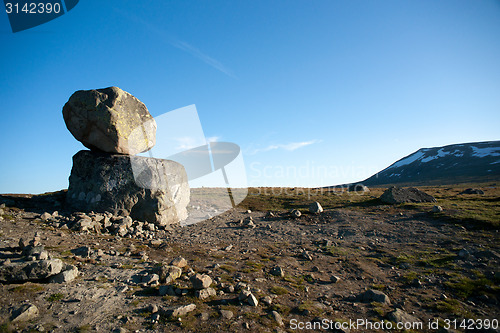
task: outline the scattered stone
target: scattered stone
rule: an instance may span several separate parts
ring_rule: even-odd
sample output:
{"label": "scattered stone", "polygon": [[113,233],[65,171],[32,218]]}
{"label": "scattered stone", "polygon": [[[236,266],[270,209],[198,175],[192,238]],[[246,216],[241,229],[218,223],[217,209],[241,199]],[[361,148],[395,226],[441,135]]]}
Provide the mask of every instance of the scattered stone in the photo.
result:
{"label": "scattered stone", "polygon": [[301,258],[306,260],[311,261],[313,260],[313,257],[307,252],[309,251],[304,250],[300,255]]}
{"label": "scattered stone", "polygon": [[484,193],[485,192],[480,189],[470,188],[467,189],[459,193],[460,194],[476,194],[483,195]]}
{"label": "scattered stone", "polygon": [[270,270],[270,274],[275,276],[284,277],[285,274],[283,268],[279,266],[275,266]]}
{"label": "scattered stone", "polygon": [[243,301],[244,301],[248,298],[251,293],[250,291],[246,290],[242,290],[238,296],[238,300]]}
{"label": "scattered stone", "polygon": [[185,267],[187,266],[187,262],[186,259],[181,256],[174,258],[170,263],[170,265],[175,266],[181,268]]}
{"label": "scattered stone", "polygon": [[443,208],[441,206],[435,205],[434,207],[433,205],[432,212],[434,213],[438,213],[443,211]]}
{"label": "scattered stone", "polygon": [[161,311],[163,314],[169,317],[181,317],[185,315],[190,312],[194,311],[196,309],[196,305],[194,304],[187,304],[189,305],[179,306],[175,306],[166,308]]}
{"label": "scattered stone", "polygon": [[112,330],[112,333],[126,333],[130,332],[125,328],[121,327],[117,328],[116,328]]}
{"label": "scattered stone", "polygon": [[198,315],[200,319],[200,320],[205,321],[209,320],[210,316],[211,315],[207,312],[203,312]]}
{"label": "scattered stone", "polygon": [[331,275],[333,276],[330,276],[330,281],[333,283],[338,283],[341,279],[341,278],[335,275]]}
{"label": "scattered stone", "polygon": [[470,256],[470,252],[466,249],[465,248],[461,249],[458,253],[458,256],[461,258],[468,258]]}
{"label": "scattered stone", "polygon": [[27,303],[22,305],[18,308],[13,311],[10,319],[12,323],[15,323],[24,321],[28,321],[37,317],[39,312],[38,308],[34,305],[30,303]]}
{"label": "scattered stone", "polygon": [[232,318],[234,314],[233,313],[232,311],[228,310],[219,310],[220,314],[222,318],[228,320]]}
{"label": "scattered stone", "polygon": [[361,193],[365,193],[370,191],[368,187],[360,183],[356,184],[353,184],[348,187],[348,191],[351,192]]}
{"label": "scattered stone", "polygon": [[63,267],[63,262],[59,259],[45,259],[47,260],[42,260],[18,262],[0,266],[0,282],[18,282],[44,279],[60,273]]}
{"label": "scattered stone", "polygon": [[78,276],[79,272],[77,267],[73,265],[65,265],[64,270],[50,279],[50,282],[55,283],[65,283],[73,281],[77,276]]}
{"label": "scattered stone", "polygon": [[247,299],[248,304],[255,307],[258,306],[259,303],[256,297],[252,294],[250,294]]}
{"label": "scattered stone", "polygon": [[170,284],[182,275],[182,269],[176,266],[175,266],[165,265],[167,266],[163,266],[157,267],[154,271],[154,273],[158,274],[160,283]]}
{"label": "scattered stone", "polygon": [[358,295],[357,299],[362,302],[368,303],[373,302],[378,302],[384,304],[390,305],[391,304],[390,300],[388,296],[382,292],[377,290],[370,289]]}
{"label": "scattered stone", "polygon": [[297,218],[301,216],[302,214],[299,210],[295,209],[294,209],[290,211],[290,215],[293,217]]}
{"label": "scattered stone", "polygon": [[238,298],[240,301],[243,301],[247,303],[252,306],[258,306],[258,301],[256,298],[250,291],[246,290],[242,290],[239,295]]}
{"label": "scattered stone", "polygon": [[233,285],[229,285],[224,287],[224,291],[228,293],[234,293],[235,291],[235,289]]}
{"label": "scattered stone", "polygon": [[389,188],[381,195],[380,200],[385,203],[391,204],[395,204],[412,202],[416,203],[421,202],[436,202],[436,199],[432,196],[416,188],[410,187],[407,188],[395,187],[394,186]]}
{"label": "scattered stone", "polygon": [[276,216],[272,211],[268,211],[265,216],[265,218],[269,219],[272,218],[276,217]]}
{"label": "scattered stone", "polygon": [[149,286],[154,286],[159,284],[159,276],[160,275],[152,273],[154,274],[149,274],[143,277],[142,278],[142,283],[143,283]]}
{"label": "scattered stone", "polygon": [[133,155],[149,150],[156,144],[156,123],[144,104],[130,94],[117,87],[110,87],[105,89],[75,91],[63,108],[63,116],[68,129],[76,139],[89,149],[110,153]]}
{"label": "scattered stone", "polygon": [[271,305],[273,300],[272,297],[268,296],[264,296],[266,297],[261,298],[261,300],[260,300],[264,305],[269,306]]}
{"label": "scattered stone", "polygon": [[205,289],[209,287],[212,283],[212,279],[208,275],[204,274],[196,274],[190,278],[190,280],[192,284],[194,289]]}
{"label": "scattered stone", "polygon": [[41,214],[40,218],[42,221],[46,221],[50,219],[51,217],[52,219],[52,215],[50,213],[46,212],[42,213],[44,214]]}
{"label": "scattered stone", "polygon": [[245,228],[249,228],[254,229],[256,226],[251,217],[248,217],[242,221],[242,227]]}
{"label": "scattered stone", "polygon": [[216,291],[213,288],[209,287],[210,288],[196,290],[195,293],[195,297],[199,298],[200,299],[205,299],[216,295]]}
{"label": "scattered stone", "polygon": [[407,323],[414,323],[421,322],[423,321],[419,319],[414,316],[413,316],[398,308],[388,314],[388,319],[394,322],[406,324]]}
{"label": "scattered stone", "polygon": [[310,213],[314,214],[318,214],[323,212],[323,209],[320,203],[318,202],[314,202],[310,204],[309,209]]}
{"label": "scattered stone", "polygon": [[176,294],[174,288],[170,285],[161,285],[159,288],[159,295],[161,296],[165,296],[167,295],[172,296],[176,296]]}
{"label": "scattered stone", "polygon": [[70,250],[71,254],[72,252],[73,254],[83,258],[89,258],[91,255],[93,251],[89,247],[85,246],[83,246],[78,248]]}
{"label": "scattered stone", "polygon": [[157,313],[159,310],[158,306],[155,304],[152,304],[148,305],[145,309],[146,312],[148,312],[152,314]]}
{"label": "scattered stone", "polygon": [[271,314],[271,315],[276,322],[279,326],[283,326],[284,325],[283,320],[280,314],[276,311],[272,311]]}

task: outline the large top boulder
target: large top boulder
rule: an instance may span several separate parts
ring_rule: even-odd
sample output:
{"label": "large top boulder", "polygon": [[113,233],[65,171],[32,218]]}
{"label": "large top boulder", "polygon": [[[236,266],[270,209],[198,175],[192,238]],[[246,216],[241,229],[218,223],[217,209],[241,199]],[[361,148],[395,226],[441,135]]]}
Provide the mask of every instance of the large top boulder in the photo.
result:
{"label": "large top boulder", "polygon": [[407,203],[432,202],[436,202],[436,199],[432,196],[416,188],[410,187],[407,188],[395,187],[394,186],[389,188],[384,192],[380,198],[381,201],[387,203],[392,204]]}
{"label": "large top boulder", "polygon": [[156,144],[156,123],[144,104],[133,96],[117,87],[110,87],[105,89],[75,91],[63,108],[63,116],[68,129],[78,141],[91,150],[112,153],[134,155],[149,150]]}

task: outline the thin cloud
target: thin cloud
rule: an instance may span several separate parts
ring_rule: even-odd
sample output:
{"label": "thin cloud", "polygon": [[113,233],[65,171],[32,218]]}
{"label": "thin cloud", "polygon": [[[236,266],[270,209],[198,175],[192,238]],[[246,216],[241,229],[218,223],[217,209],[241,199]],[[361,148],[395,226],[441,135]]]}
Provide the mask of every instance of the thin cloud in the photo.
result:
{"label": "thin cloud", "polygon": [[255,149],[249,154],[255,154],[268,151],[280,149],[288,151],[294,151],[300,148],[321,142],[320,140],[311,140],[309,141],[295,142],[284,144],[278,144],[270,145],[264,148],[261,148]]}
{"label": "thin cloud", "polygon": [[220,62],[204,53],[197,48],[193,46],[186,42],[175,40],[168,42],[173,46],[188,53],[204,62],[214,68],[231,77],[235,78],[234,73]]}
{"label": "thin cloud", "polygon": [[174,47],[183,51],[191,55],[207,64],[217,70],[233,78],[237,78],[232,71],[217,60],[211,57],[194,46],[186,42],[179,40],[171,35],[167,33],[163,30],[152,24],[135,15],[126,12],[120,8],[114,7],[114,10],[123,16],[129,19],[145,26],[152,32],[158,35],[166,42]]}

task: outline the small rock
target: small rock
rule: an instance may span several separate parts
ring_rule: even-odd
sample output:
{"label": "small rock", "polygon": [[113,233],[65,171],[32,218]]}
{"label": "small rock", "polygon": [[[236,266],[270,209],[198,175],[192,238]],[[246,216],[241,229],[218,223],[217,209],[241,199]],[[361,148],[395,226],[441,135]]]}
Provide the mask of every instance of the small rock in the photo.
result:
{"label": "small rock", "polygon": [[484,193],[485,192],[480,189],[469,188],[459,193],[460,194],[478,194],[483,195]]}
{"label": "small rock", "polygon": [[309,252],[304,250],[301,254],[300,257],[303,259],[311,261],[313,260],[312,256],[308,253]]}
{"label": "small rock", "polygon": [[268,218],[274,218],[275,216],[275,214],[271,211],[269,211],[267,212],[265,217]]}
{"label": "small rock", "polygon": [[250,296],[251,292],[247,290],[242,290],[238,296],[238,299],[241,301],[246,301],[246,299]]}
{"label": "small rock", "polygon": [[204,274],[196,274],[190,278],[191,283],[193,284],[193,288],[196,289],[204,289],[208,288],[212,284],[212,280],[208,275]]}
{"label": "small rock", "polygon": [[299,210],[295,209],[294,209],[290,211],[290,215],[293,217],[297,218],[301,216],[302,214]]}
{"label": "small rock", "polygon": [[276,322],[279,326],[283,326],[284,325],[283,320],[280,314],[276,311],[272,311],[271,314],[271,315]]}
{"label": "small rock", "polygon": [[259,303],[256,297],[252,294],[251,293],[247,299],[247,303],[250,305],[255,307],[258,306]]}
{"label": "small rock", "polygon": [[40,218],[42,221],[46,221],[50,219],[51,217],[52,219],[52,215],[50,213],[46,212],[42,213],[44,214],[41,214]]}
{"label": "small rock", "polygon": [[142,283],[144,283],[148,285],[155,285],[159,284],[159,276],[160,275],[152,273],[154,274],[149,274],[143,277],[142,278]]}
{"label": "small rock", "polygon": [[78,248],[70,250],[73,254],[79,256],[83,258],[89,258],[93,251],[88,247],[87,246],[83,246]]}
{"label": "small rock", "polygon": [[275,276],[284,277],[285,274],[283,268],[279,266],[275,266],[270,270],[270,274]]}
{"label": "small rock", "polygon": [[249,228],[254,229],[256,226],[252,219],[250,218],[252,217],[245,219],[242,224],[242,227],[247,228]]}
{"label": "small rock", "polygon": [[174,258],[170,263],[170,265],[175,266],[181,268],[185,267],[187,266],[187,262],[186,259],[181,256]]}
{"label": "small rock", "polygon": [[200,299],[205,299],[216,295],[216,291],[212,288],[208,287],[210,288],[196,290],[195,293],[195,297],[199,298]]}
{"label": "small rock", "polygon": [[121,327],[119,328],[117,328],[113,329],[112,333],[126,333],[130,332],[125,328]]}
{"label": "small rock", "polygon": [[262,300],[260,300],[264,305],[269,306],[272,304],[272,300],[273,300],[270,296],[266,296],[260,299]]}
{"label": "small rock", "polygon": [[162,266],[155,269],[155,273],[159,275],[159,280],[161,283],[170,284],[182,275],[182,269],[176,266],[166,265],[167,266]]}
{"label": "small rock", "polygon": [[246,290],[242,290],[238,297],[239,300],[247,302],[249,305],[254,306],[258,306],[258,301],[256,298],[250,291]]}
{"label": "small rock", "polygon": [[323,212],[323,209],[320,203],[318,202],[312,202],[309,207],[309,211],[313,214],[318,214]]}
{"label": "small rock", "polygon": [[390,305],[391,303],[390,299],[387,295],[382,292],[377,290],[370,289],[360,294],[357,298],[359,301],[368,303],[373,302],[378,302],[384,304]]}
{"label": "small rock", "polygon": [[24,247],[26,247],[28,245],[24,239],[22,238],[20,238],[18,244],[20,249],[24,249]]}
{"label": "small rock", "polygon": [[54,276],[50,279],[50,282],[55,283],[65,283],[73,281],[77,276],[78,276],[79,272],[77,267],[73,265],[67,265],[62,272]]}
{"label": "small rock", "polygon": [[170,307],[162,310],[162,311],[166,316],[173,317],[180,317],[185,315],[190,312],[194,311],[196,309],[196,305],[194,304],[189,304],[187,305]]}
{"label": "small rock", "polygon": [[432,212],[434,213],[438,213],[443,211],[443,208],[441,206],[435,205],[434,207],[433,205]]}
{"label": "small rock", "polygon": [[209,313],[207,312],[203,312],[199,314],[199,316],[200,320],[205,321],[207,321],[210,317]]}
{"label": "small rock", "polygon": [[27,303],[22,305],[18,308],[13,311],[11,317],[11,323],[15,323],[23,321],[28,321],[38,316],[39,311],[37,307],[31,303]]}
{"label": "small rock", "polygon": [[228,320],[232,318],[234,314],[233,313],[232,311],[228,310],[221,310],[219,311],[222,318]]}
{"label": "small rock", "polygon": [[146,312],[150,312],[152,314],[157,313],[159,310],[158,306],[155,304],[152,304],[148,305],[145,309]]}
{"label": "small rock", "polygon": [[407,323],[411,323],[422,322],[421,320],[413,316],[398,308],[388,314],[388,319],[394,322],[399,323],[403,323],[403,324]]}
{"label": "small rock", "polygon": [[341,279],[341,278],[335,275],[331,275],[333,276],[330,276],[330,280],[332,283],[336,283],[340,281]]}
{"label": "small rock", "polygon": [[176,296],[176,294],[174,288],[170,285],[163,285],[159,287],[159,295],[162,296],[168,295],[171,296]]}

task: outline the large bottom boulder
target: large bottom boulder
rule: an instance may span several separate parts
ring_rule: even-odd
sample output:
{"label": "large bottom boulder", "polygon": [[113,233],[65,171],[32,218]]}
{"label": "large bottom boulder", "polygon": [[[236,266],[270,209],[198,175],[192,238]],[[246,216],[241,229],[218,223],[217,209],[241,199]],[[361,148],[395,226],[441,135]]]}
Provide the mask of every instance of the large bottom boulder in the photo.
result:
{"label": "large bottom boulder", "polygon": [[436,202],[436,199],[432,196],[416,188],[408,187],[409,188],[394,187],[390,187],[381,195],[380,200],[383,202],[391,204],[408,203],[431,202]]}
{"label": "large bottom boulder", "polygon": [[129,214],[134,220],[145,221],[161,226],[177,223],[187,218],[187,208],[190,198],[190,191],[184,166],[174,161],[137,156],[113,154],[82,150],[73,156],[73,162],[66,201],[69,206],[76,210],[86,212],[110,212],[114,214]]}

